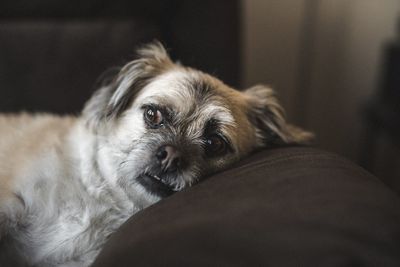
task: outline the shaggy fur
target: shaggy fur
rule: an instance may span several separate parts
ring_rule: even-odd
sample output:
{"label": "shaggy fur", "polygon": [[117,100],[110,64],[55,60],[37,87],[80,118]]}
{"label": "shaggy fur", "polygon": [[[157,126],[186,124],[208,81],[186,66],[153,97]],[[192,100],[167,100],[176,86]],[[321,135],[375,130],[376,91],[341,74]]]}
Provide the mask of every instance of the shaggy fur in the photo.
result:
{"label": "shaggy fur", "polygon": [[[112,80],[101,87],[87,103],[80,117],[60,117],[44,114],[0,115],[0,266],[89,266],[92,262],[109,236],[132,215],[165,197],[197,182],[205,175],[223,169],[256,149],[287,143],[301,143],[310,139],[310,134],[289,125],[285,122],[282,110],[270,88],[257,86],[242,92],[232,89],[217,79],[202,72],[173,63],[161,45],[156,43],[146,46],[138,52],[139,57],[122,68]],[[160,149],[167,146],[176,152],[178,162],[175,169],[170,167],[171,162],[161,168],[166,152]],[[153,125],[145,115],[154,113],[162,115],[162,123]],[[221,149],[215,153],[214,149],[218,144]]]}

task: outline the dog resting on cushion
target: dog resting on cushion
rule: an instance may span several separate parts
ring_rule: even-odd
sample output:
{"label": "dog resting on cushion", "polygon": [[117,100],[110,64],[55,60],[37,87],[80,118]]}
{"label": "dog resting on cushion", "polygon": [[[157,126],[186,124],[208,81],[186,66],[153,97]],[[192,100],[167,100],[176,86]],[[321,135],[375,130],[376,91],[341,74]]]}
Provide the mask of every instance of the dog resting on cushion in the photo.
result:
{"label": "dog resting on cushion", "polygon": [[198,182],[206,175],[225,168],[257,149],[284,144],[306,142],[311,138],[310,134],[286,123],[282,109],[270,88],[262,86],[256,86],[241,92],[234,90],[219,80],[200,71],[173,63],[160,43],[153,43],[139,50],[137,59],[126,64],[113,79],[101,87],[86,104],[80,117],[61,117],[45,114],[0,115],[0,266],[89,266],[108,238],[121,224],[138,211],[170,195]]}

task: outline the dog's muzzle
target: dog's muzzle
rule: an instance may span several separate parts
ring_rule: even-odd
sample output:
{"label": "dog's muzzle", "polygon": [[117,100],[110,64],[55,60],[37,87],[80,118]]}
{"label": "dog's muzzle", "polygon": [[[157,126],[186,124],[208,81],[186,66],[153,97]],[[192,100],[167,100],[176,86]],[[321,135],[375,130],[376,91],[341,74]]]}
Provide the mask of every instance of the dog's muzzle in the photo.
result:
{"label": "dog's muzzle", "polygon": [[169,145],[163,145],[156,151],[152,168],[138,177],[138,181],[145,189],[154,194],[159,196],[164,197],[168,196],[176,192],[175,186],[172,185],[174,181],[172,180],[177,179],[178,172],[182,169],[184,161],[181,153],[175,146]]}

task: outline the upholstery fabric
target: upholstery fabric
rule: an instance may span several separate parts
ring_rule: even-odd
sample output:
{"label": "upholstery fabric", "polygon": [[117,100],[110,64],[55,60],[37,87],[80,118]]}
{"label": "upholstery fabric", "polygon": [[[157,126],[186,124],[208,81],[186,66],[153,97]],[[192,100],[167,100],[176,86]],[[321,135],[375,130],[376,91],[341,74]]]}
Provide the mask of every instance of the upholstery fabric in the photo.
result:
{"label": "upholstery fabric", "polygon": [[94,267],[113,266],[376,266],[400,266],[400,201],[398,196],[384,185],[380,180],[348,161],[332,154],[311,148],[292,147],[262,151],[244,160],[232,168],[208,178],[195,186],[172,196],[136,214],[113,235],[95,262]]}

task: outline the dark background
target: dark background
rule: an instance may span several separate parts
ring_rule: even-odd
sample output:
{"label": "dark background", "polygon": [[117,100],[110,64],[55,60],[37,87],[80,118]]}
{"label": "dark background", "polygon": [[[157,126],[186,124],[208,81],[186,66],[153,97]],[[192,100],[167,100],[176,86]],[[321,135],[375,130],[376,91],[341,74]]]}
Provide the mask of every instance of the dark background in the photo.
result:
{"label": "dark background", "polygon": [[239,82],[239,13],[238,1],[159,1],[155,0],[137,1],[120,0],[112,1],[67,1],[36,0],[32,1],[0,1],[0,84],[1,88],[0,103],[0,111],[49,111],[59,113],[78,113],[93,91],[96,79],[106,70],[112,67],[122,65],[134,58],[134,49],[148,42],[159,40],[169,49],[173,59],[182,59],[184,63],[213,73],[228,83],[237,86]]}
{"label": "dark background", "polygon": [[277,91],[291,121],[316,133],[318,146],[340,154],[362,165],[382,179],[393,188],[400,191],[400,124],[399,45],[398,18],[400,14],[400,2],[396,0],[297,0],[221,0],[217,1],[205,0],[157,0],[135,1],[122,0],[106,1],[2,0],[0,4],[0,112],[32,111],[65,114],[78,114],[94,90],[97,78],[109,68],[123,65],[134,57],[134,48],[156,39],[161,41],[167,48],[173,59],[215,75],[230,85],[242,89],[257,83],[270,84]]}

